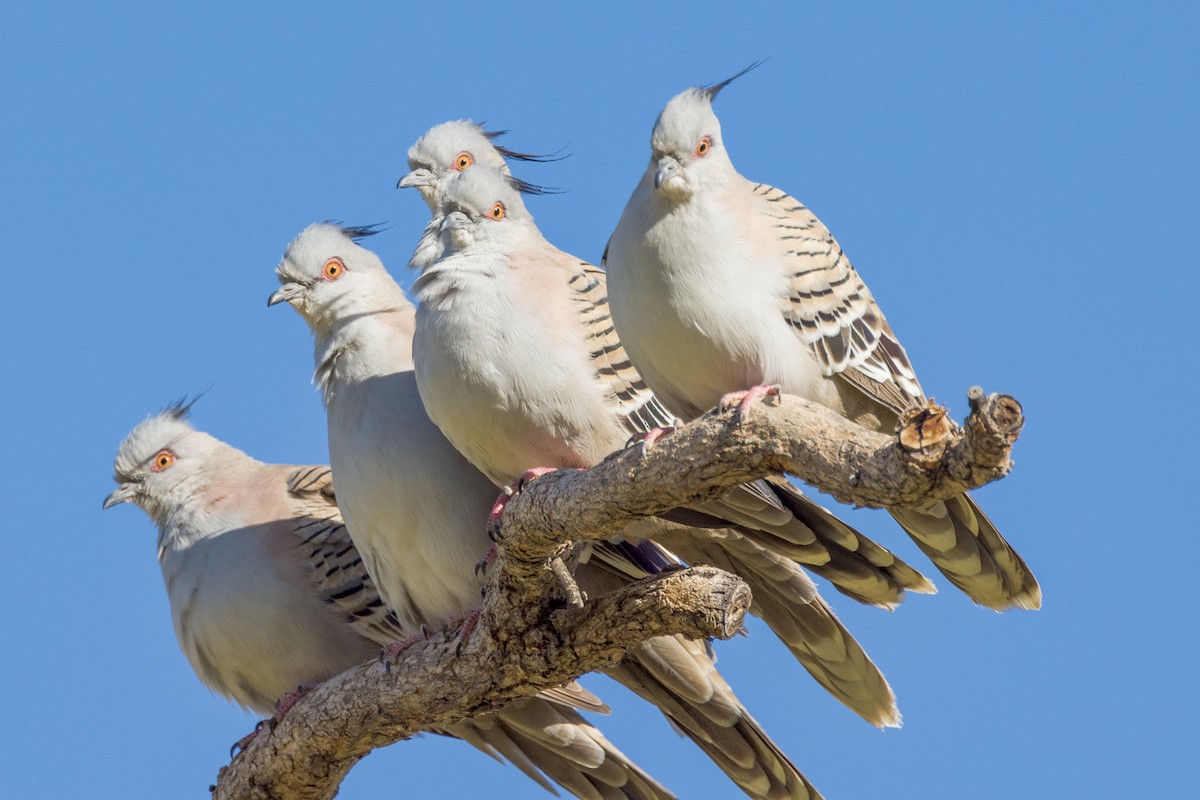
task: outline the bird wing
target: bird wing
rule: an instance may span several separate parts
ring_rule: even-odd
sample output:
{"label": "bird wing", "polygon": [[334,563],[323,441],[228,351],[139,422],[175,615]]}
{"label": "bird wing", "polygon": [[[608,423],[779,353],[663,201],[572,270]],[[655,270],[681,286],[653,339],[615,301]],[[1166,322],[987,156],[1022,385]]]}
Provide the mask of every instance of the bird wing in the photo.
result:
{"label": "bird wing", "polygon": [[926,400],[907,355],[870,292],[828,229],[807,207],[780,189],[759,183],[752,189],[762,214],[771,226],[767,249],[778,253],[787,271],[788,301],[784,309],[785,319],[801,340],[810,346],[823,374],[838,376],[875,401],[899,413]]}
{"label": "bird wing", "polygon": [[293,531],[300,539],[300,545],[306,548],[314,582],[322,597],[345,614],[348,621],[366,637],[383,644],[403,639],[405,633],[397,618],[385,605],[367,570],[363,561],[350,536],[336,502],[331,469],[326,465],[296,467],[287,477],[287,488],[296,512]]}
{"label": "bird wing", "polygon": [[583,327],[590,358],[595,368],[597,379],[603,383],[611,396],[622,426],[631,434],[644,434],[655,428],[674,426],[678,421],[662,404],[649,388],[630,360],[617,334],[609,309],[605,273],[591,264],[580,261],[573,270],[568,285]]}

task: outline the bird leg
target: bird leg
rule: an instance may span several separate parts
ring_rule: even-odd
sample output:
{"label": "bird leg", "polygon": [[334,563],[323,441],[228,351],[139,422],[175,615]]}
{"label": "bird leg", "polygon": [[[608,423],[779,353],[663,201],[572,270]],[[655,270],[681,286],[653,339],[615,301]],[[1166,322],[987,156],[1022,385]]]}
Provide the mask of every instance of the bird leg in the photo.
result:
{"label": "bird leg", "polygon": [[758,400],[771,396],[779,396],[781,392],[781,387],[778,383],[769,385],[759,385],[752,387],[748,390],[729,393],[722,397],[718,406],[722,412],[736,407],[738,422],[748,419],[750,405]]}
{"label": "bird leg", "polygon": [[501,491],[494,504],[487,520],[487,532],[492,541],[497,541],[500,535],[501,519],[505,507],[512,497],[519,493],[531,481],[550,472],[556,471],[556,468],[544,467],[537,467],[526,470],[517,481],[504,487]]}

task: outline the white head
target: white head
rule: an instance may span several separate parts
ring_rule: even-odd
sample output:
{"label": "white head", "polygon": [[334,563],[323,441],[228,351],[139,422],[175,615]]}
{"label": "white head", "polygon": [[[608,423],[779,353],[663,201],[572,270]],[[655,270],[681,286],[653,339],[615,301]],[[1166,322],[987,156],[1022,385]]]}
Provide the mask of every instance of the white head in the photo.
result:
{"label": "white head", "polygon": [[[410,170],[397,184],[397,188],[417,188],[432,211],[436,213],[441,211],[443,186],[450,180],[474,166],[480,166],[510,175],[507,159],[530,162],[545,162],[559,159],[556,154],[541,155],[518,152],[496,144],[495,140],[508,131],[484,131],[480,125],[468,120],[454,120],[434,126],[417,140],[408,151],[408,165]],[[513,179],[520,192],[531,194],[540,194],[554,192],[548,188]]]}
{"label": "white head", "polygon": [[712,86],[688,89],[672,98],[661,111],[653,128],[651,140],[651,160],[648,172],[652,173],[654,189],[662,196],[674,202],[682,202],[700,189],[719,182],[735,172],[722,141],[720,124],[712,108],[712,102],[723,88],[761,63],[757,62],[736,75]]}
{"label": "white head", "polygon": [[268,307],[286,301],[304,318],[316,335],[327,334],[337,321],[358,313],[378,311],[383,303],[390,307],[411,307],[376,254],[358,244],[362,239],[378,232],[376,227],[352,228],[327,222],[310,225],[290,243],[276,271],[281,287],[268,298]]}
{"label": "white head", "polygon": [[205,433],[195,430],[187,420],[192,403],[180,401],[145,419],[130,432],[119,447],[114,462],[114,478],[119,487],[105,498],[102,508],[107,509],[122,503],[135,503],[161,526],[176,511],[203,492],[215,474],[214,461],[226,459],[235,454],[248,458],[228,445]]}
{"label": "white head", "polygon": [[443,205],[445,215],[440,232],[449,251],[458,252],[474,246],[494,245],[503,247],[536,230],[532,216],[524,204],[519,189],[507,174],[496,170],[477,169],[464,173],[446,187]]}

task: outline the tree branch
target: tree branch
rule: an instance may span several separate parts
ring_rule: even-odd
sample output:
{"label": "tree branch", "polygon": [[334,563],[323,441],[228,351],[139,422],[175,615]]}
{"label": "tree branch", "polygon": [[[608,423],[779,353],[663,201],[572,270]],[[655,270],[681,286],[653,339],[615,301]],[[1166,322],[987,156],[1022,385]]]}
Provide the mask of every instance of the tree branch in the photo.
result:
{"label": "tree branch", "polygon": [[1019,403],[1005,395],[986,395],[976,386],[968,393],[972,411],[961,428],[935,403],[906,414],[896,436],[869,431],[816,404],[789,395],[755,405],[745,417],[715,410],[660,440],[649,450],[630,447],[587,471],[562,470],[538,478],[508,503],[479,621],[469,618],[408,646],[393,661],[364,664],[322,684],[298,702],[268,735],[258,735],[220,774],[212,797],[301,800],[332,798],[351,767],[374,748],[490,710],[617,662],[631,646],[659,635],[730,638],[739,628],[751,601],[749,588],[738,578],[711,567],[696,567],[657,575],[598,598],[582,598],[571,578],[579,541],[609,539],[632,520],[713,498],[732,486],[773,473],[791,473],[851,504],[898,507],[947,498],[1005,476],[1011,468],[1010,452],[1024,421]]}

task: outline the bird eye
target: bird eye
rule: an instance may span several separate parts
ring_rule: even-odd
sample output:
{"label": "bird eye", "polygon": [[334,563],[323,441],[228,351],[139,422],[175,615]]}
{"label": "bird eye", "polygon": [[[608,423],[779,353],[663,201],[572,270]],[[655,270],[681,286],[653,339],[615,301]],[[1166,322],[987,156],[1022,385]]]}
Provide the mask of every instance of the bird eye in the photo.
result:
{"label": "bird eye", "polygon": [[705,136],[698,143],[695,150],[695,155],[699,157],[703,157],[707,155],[712,146],[711,137]]}
{"label": "bird eye", "polygon": [[506,213],[506,209],[502,201],[496,201],[491,207],[488,212],[488,216],[492,219],[498,221],[503,219]]}
{"label": "bird eye", "polygon": [[462,171],[473,165],[474,161],[472,157],[469,153],[464,151],[460,153],[455,157],[452,168],[457,171]]}
{"label": "bird eye", "polygon": [[335,257],[328,260],[324,265],[322,269],[322,276],[324,280],[332,281],[340,278],[345,271],[345,264],[338,258]]}
{"label": "bird eye", "polygon": [[153,457],[151,470],[155,472],[162,472],[174,464],[176,460],[176,456],[170,451],[165,449],[160,451]]}

